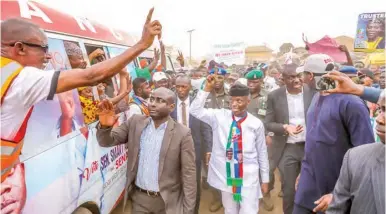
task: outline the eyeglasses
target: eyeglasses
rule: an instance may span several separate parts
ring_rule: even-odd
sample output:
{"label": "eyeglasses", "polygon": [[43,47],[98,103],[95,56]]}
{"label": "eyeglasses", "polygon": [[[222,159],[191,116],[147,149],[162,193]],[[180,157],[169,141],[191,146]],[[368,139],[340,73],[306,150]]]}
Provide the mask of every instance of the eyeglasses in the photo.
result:
{"label": "eyeglasses", "polygon": [[34,47],[42,49],[44,53],[48,53],[49,47],[48,45],[43,45],[30,43],[22,41],[17,41],[19,42],[16,42],[12,44],[9,45],[12,47],[13,47],[18,43],[19,43],[32,47]]}

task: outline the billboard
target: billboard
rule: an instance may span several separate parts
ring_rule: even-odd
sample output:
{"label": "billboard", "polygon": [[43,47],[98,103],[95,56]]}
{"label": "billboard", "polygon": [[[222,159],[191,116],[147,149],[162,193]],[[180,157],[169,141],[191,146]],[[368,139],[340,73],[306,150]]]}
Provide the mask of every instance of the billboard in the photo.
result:
{"label": "billboard", "polygon": [[245,62],[245,45],[242,41],[237,43],[217,44],[213,46],[214,58],[215,61],[219,63],[223,62],[224,63],[228,65],[236,64],[237,65],[243,65]]}
{"label": "billboard", "polygon": [[385,12],[381,12],[377,13],[363,13],[358,16],[357,30],[354,45],[354,50],[358,52],[383,52],[385,48]]}

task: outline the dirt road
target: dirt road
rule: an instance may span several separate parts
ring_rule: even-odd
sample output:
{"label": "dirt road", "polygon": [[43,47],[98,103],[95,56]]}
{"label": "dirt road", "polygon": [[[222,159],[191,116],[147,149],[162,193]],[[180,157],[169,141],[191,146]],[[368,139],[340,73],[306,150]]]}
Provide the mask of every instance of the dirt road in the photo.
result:
{"label": "dirt road", "polygon": [[[278,194],[280,190],[279,173],[276,173],[275,189],[271,192],[272,197],[275,205],[274,210],[269,212],[265,210],[261,205],[260,207],[259,214],[281,214],[283,213],[282,208],[282,198],[278,197]],[[200,206],[199,213],[202,214],[222,214],[224,213],[223,209],[222,209],[217,212],[213,213],[209,211],[209,205],[211,201],[211,195],[209,191],[207,190],[203,190],[202,192]],[[121,214],[122,208],[122,203],[111,213],[114,214]],[[128,204],[125,210],[124,214],[130,214],[131,206],[130,202],[126,204]]]}

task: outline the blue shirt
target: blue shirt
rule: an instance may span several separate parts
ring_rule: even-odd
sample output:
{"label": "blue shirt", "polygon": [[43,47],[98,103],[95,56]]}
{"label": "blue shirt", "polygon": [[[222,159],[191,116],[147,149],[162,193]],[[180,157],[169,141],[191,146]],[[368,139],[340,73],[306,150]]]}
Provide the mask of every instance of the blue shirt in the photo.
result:
{"label": "blue shirt", "polygon": [[374,142],[374,137],[369,117],[369,112],[364,102],[359,97],[352,95],[334,94],[326,96],[322,96],[318,92],[314,97],[308,111],[306,124],[307,130],[305,148],[305,154],[301,168],[301,174],[295,198],[295,203],[312,210],[315,206],[314,202],[324,195],[332,192],[339,175],[342,164],[343,158],[347,150],[355,146]]}
{"label": "blue shirt", "polygon": [[381,89],[374,88],[370,87],[364,87],[364,91],[362,96],[361,94],[361,98],[365,100],[373,103],[377,103],[380,95],[383,90]]}
{"label": "blue shirt", "polygon": [[150,123],[146,126],[141,135],[140,141],[139,158],[139,162],[136,180],[135,184],[142,189],[157,192],[159,192],[158,175],[158,171],[160,151],[162,144],[167,125],[167,122],[163,123],[156,130],[153,119],[150,119]]}

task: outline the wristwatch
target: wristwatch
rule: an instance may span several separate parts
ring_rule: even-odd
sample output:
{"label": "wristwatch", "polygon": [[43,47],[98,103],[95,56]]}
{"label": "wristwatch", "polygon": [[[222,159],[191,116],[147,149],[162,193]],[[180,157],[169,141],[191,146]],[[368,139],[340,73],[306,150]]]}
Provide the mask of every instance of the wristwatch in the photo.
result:
{"label": "wristwatch", "polygon": [[268,136],[273,137],[275,135],[274,132],[268,132]]}

